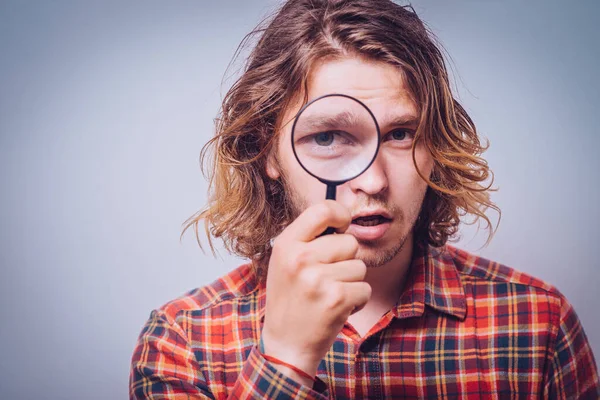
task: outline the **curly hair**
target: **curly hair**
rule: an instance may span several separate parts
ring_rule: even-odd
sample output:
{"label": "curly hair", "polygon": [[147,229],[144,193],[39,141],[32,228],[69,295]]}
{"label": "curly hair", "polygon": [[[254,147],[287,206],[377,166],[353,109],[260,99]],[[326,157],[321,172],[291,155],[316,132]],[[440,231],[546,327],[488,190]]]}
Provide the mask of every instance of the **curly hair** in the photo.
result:
{"label": "curly hair", "polygon": [[[225,95],[216,123],[216,134],[202,149],[201,160],[204,173],[209,175],[209,200],[207,205],[184,223],[183,233],[193,225],[200,247],[199,224],[203,219],[210,246],[214,253],[211,236],[223,239],[226,250],[251,260],[258,277],[264,276],[271,251],[271,239],[279,234],[291,221],[292,215],[283,182],[269,178],[266,173],[267,158],[277,142],[278,119],[299,93],[305,93],[310,67],[317,60],[353,55],[394,65],[402,72],[419,110],[419,123],[412,149],[413,162],[419,174],[428,184],[420,215],[414,228],[415,244],[441,247],[457,232],[461,216],[470,215],[484,221],[489,231],[488,242],[493,235],[492,223],[485,213],[488,208],[501,212],[489,198],[494,175],[481,155],[489,145],[481,143],[474,124],[465,110],[453,96],[442,52],[434,37],[410,6],[401,6],[389,0],[290,0],[246,36],[238,48],[237,55],[254,38],[258,37],[239,78]],[[415,145],[422,140],[435,161],[431,177],[424,176],[418,168],[415,157]]]}

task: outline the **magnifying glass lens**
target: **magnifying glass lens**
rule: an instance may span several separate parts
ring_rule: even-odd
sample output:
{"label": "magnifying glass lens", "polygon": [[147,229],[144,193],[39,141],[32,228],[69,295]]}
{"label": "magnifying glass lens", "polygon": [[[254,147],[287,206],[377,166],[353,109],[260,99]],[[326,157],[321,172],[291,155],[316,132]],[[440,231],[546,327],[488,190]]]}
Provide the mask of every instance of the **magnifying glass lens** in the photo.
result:
{"label": "magnifying glass lens", "polygon": [[372,115],[363,104],[349,97],[338,95],[333,95],[321,98],[309,104],[297,117],[292,134],[292,141],[297,159],[307,172],[326,182],[341,182],[350,180],[364,172],[370,165],[376,155],[379,143],[377,124]]}

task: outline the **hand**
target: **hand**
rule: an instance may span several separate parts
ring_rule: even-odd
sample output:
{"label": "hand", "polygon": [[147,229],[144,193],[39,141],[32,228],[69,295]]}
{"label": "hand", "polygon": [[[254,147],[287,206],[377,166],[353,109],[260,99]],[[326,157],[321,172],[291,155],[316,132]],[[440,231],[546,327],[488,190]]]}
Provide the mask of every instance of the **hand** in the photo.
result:
{"label": "hand", "polygon": [[[348,317],[366,304],[371,295],[371,286],[364,281],[366,270],[364,262],[355,258],[358,248],[358,241],[351,235],[345,233],[319,236],[327,227],[333,227],[342,232],[346,230],[351,222],[351,215],[345,207],[334,201],[328,200],[308,208],[275,239],[268,269],[266,287],[267,292],[265,318],[262,334],[265,353],[293,365],[314,376],[320,362],[332,345]],[[288,368],[283,368],[286,373],[299,377]]]}

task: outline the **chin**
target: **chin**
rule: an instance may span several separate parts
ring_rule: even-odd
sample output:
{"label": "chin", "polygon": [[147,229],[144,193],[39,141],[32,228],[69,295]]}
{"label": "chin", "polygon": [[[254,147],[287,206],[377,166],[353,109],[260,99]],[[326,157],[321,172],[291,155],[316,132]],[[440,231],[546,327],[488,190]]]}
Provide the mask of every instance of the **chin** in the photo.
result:
{"label": "chin", "polygon": [[357,253],[357,258],[363,261],[368,268],[375,268],[383,266],[393,260],[402,250],[409,236],[407,233],[403,235],[394,235],[394,241],[382,239],[375,241],[359,241],[359,249]]}
{"label": "chin", "polygon": [[392,260],[399,252],[401,248],[387,248],[373,247],[365,248],[361,245],[357,254],[357,258],[363,261],[368,268],[373,268],[380,267]]}

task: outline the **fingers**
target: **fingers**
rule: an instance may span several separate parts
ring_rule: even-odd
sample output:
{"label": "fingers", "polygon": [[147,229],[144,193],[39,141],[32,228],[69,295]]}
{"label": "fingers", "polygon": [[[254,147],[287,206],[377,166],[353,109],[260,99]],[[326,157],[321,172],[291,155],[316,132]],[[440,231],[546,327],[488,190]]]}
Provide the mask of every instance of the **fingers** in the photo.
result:
{"label": "fingers", "polygon": [[352,313],[356,312],[364,307],[370,298],[372,293],[372,289],[370,285],[363,281],[358,282],[350,282],[344,284],[348,299],[352,307]]}
{"label": "fingers", "polygon": [[317,204],[308,208],[302,212],[298,218],[289,225],[285,232],[285,234],[289,239],[308,242],[316,238],[328,227],[336,228],[337,230],[344,231],[348,228],[351,222],[351,215],[348,209],[337,202],[332,200],[326,200],[325,202]]}
{"label": "fingers", "polygon": [[332,284],[328,291],[325,302],[325,307],[337,317],[345,320],[350,314],[355,312],[365,306],[371,296],[371,286],[367,283],[363,281],[358,281],[356,282],[339,282]]}
{"label": "fingers", "polygon": [[313,256],[315,262],[328,264],[351,259],[354,259],[359,248],[359,244],[355,237],[349,234],[337,234],[333,235],[326,235],[318,238],[307,244],[308,250]]}
{"label": "fingers", "polygon": [[318,268],[322,268],[322,272],[325,278],[329,278],[333,281],[348,282],[355,282],[364,280],[367,270],[365,263],[361,260],[351,259],[353,260],[346,260],[327,265],[322,265]]}

